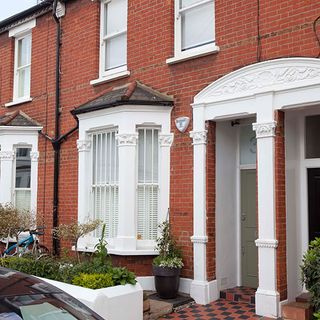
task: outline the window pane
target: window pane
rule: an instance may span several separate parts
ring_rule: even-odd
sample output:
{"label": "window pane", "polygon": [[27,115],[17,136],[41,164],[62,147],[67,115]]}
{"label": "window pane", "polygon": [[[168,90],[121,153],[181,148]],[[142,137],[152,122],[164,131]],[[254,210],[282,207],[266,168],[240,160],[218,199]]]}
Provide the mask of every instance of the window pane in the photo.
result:
{"label": "window pane", "polygon": [[200,2],[204,0],[180,0],[180,8],[183,8],[188,7],[195,4]]}
{"label": "window pane", "polygon": [[20,97],[29,96],[30,92],[30,66],[29,66],[27,67],[26,67],[17,71],[18,79],[18,97]]}
{"label": "window pane", "polygon": [[319,144],[320,136],[320,115],[315,115],[317,116],[310,116],[306,117],[306,158],[320,158],[320,142]]}
{"label": "window pane", "polygon": [[191,9],[186,11],[181,14],[182,22],[181,20],[182,32],[182,49],[184,50],[204,44],[209,43],[214,41],[214,7],[212,2]]}
{"label": "window pane", "polygon": [[105,5],[105,35],[108,35],[126,30],[127,28],[127,0],[112,0],[112,1],[106,4]]}
{"label": "window pane", "polygon": [[15,193],[15,207],[20,210],[30,210],[31,208],[31,191],[29,190],[16,190]]}
{"label": "window pane", "polygon": [[106,57],[105,66],[106,70],[109,70],[118,67],[126,65],[127,55],[127,36],[126,34],[122,34],[118,36],[107,40],[106,43]]}
{"label": "window pane", "polygon": [[256,140],[255,133],[252,128],[252,125],[247,125],[245,126],[241,126],[240,129],[240,164],[245,165],[252,164],[256,164]]}
{"label": "window pane", "polygon": [[30,188],[31,172],[31,163],[30,152],[30,148],[17,148],[16,153],[16,181],[15,188]]}
{"label": "window pane", "polygon": [[31,60],[31,35],[29,35],[19,40],[18,41],[18,67],[30,64]]}
{"label": "window pane", "polygon": [[[94,217],[103,221],[106,225],[106,237],[115,237],[117,232],[118,218],[118,149],[116,145],[115,137],[116,131],[106,131],[108,132],[94,133],[92,139],[93,144],[92,153],[92,200],[92,210]],[[95,232],[98,238],[101,234],[101,227]]]}

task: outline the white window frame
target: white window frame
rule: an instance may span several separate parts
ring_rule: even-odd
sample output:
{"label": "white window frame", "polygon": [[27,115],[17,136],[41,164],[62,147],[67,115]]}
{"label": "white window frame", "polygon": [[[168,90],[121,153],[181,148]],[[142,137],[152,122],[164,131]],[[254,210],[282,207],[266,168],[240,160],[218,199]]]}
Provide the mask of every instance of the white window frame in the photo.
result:
{"label": "white window frame", "polygon": [[[193,48],[182,50],[182,32],[181,13],[190,9],[212,2],[214,6],[215,6],[215,0],[203,0],[198,3],[189,6],[184,8],[180,9],[180,0],[175,0],[174,3],[175,8],[174,23],[174,56],[166,60],[166,64],[172,64],[191,59],[198,57],[204,56],[209,54],[218,52],[220,48],[216,45],[215,36],[215,19],[212,27],[213,29],[213,35],[214,35],[212,43],[203,44]],[[215,7],[212,14],[215,15]]]}
{"label": "white window frame", "polygon": [[0,143],[1,147],[0,156],[0,170],[1,174],[0,179],[0,203],[4,204],[7,203],[15,203],[15,152],[17,148],[30,148],[31,168],[31,179],[30,184],[31,196],[30,205],[31,211],[36,212],[37,204],[38,174],[38,160],[39,156],[38,147],[38,133],[43,127],[20,127],[0,126]]}
{"label": "white window frame", "polygon": [[118,1],[116,0],[101,0],[100,5],[100,39],[99,62],[99,78],[91,81],[90,82],[91,85],[95,85],[106,82],[121,78],[126,77],[130,75],[130,73],[127,68],[127,58],[125,65],[110,69],[106,70],[105,66],[106,50],[106,41],[110,39],[121,35],[127,33],[127,28],[116,33],[105,35],[104,36],[105,16],[105,5],[113,1]]}
{"label": "white window frame", "polygon": [[[170,167],[170,147],[174,136],[170,132],[171,124],[170,119],[171,107],[157,106],[135,106],[134,110],[131,106],[119,106],[115,108],[104,109],[78,115],[79,121],[79,139],[77,143],[79,152],[78,183],[78,221],[85,221],[91,217],[90,202],[90,188],[91,184],[90,171],[92,164],[90,160],[92,145],[90,139],[91,132],[118,127],[119,177],[119,218],[117,237],[108,239],[108,250],[109,254],[126,255],[156,255],[155,246],[155,240],[148,240],[138,239],[137,226],[137,200],[138,170],[138,136],[137,129],[145,127],[159,129],[158,182],[159,186],[158,211],[158,223],[163,222],[166,218],[169,205]],[[79,250],[92,252],[98,240],[97,234],[92,234],[80,239],[78,245]]]}
{"label": "white window frame", "polygon": [[[31,80],[32,50],[32,30],[36,25],[36,18],[27,22],[17,26],[9,30],[9,37],[13,37],[15,39],[14,50],[14,62],[13,85],[14,83],[13,90],[13,100],[10,102],[5,104],[6,108],[18,104],[28,102],[33,100],[30,95],[31,87]],[[29,89],[29,93],[28,91],[24,96],[20,97],[18,96],[19,88],[19,84],[18,61],[18,41],[30,35],[30,63],[20,68],[20,69],[30,67]]]}

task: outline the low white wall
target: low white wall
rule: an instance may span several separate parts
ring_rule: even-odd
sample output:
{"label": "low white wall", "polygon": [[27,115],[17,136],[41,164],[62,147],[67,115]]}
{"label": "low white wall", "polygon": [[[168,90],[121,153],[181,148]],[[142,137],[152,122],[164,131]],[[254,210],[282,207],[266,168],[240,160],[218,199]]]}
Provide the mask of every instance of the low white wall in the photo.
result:
{"label": "low white wall", "polygon": [[81,287],[57,281],[41,278],[45,281],[53,285],[69,294],[83,303],[105,319],[110,320],[118,320],[122,319],[131,320],[143,320],[143,290],[140,284],[132,285],[123,285],[100,289],[94,289],[96,290]]}

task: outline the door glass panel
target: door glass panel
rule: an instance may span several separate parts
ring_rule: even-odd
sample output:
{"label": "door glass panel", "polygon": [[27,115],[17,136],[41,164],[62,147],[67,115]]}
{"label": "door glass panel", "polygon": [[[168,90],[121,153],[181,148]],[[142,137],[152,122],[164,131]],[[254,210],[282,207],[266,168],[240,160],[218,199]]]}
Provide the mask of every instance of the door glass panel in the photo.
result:
{"label": "door glass panel", "polygon": [[256,162],[256,140],[255,133],[252,128],[252,127],[251,123],[250,125],[241,126],[240,129],[240,164],[243,165],[255,164]]}
{"label": "door glass panel", "polygon": [[317,116],[310,116],[306,117],[306,142],[305,140],[306,148],[306,155],[305,155],[307,159],[314,158],[320,158],[320,145],[319,141],[320,137],[320,115],[315,115]]}

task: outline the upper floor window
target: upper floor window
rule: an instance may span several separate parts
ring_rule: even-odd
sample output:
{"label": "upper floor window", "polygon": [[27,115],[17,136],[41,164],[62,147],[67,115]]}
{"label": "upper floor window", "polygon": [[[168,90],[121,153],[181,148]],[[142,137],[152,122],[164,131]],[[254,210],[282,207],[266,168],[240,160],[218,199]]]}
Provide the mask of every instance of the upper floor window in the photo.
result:
{"label": "upper floor window", "polygon": [[14,100],[17,99],[30,97],[30,83],[31,77],[30,79],[31,69],[31,33],[22,36],[15,39],[15,53],[14,88]]}
{"label": "upper floor window", "polygon": [[214,0],[175,0],[175,48],[174,53],[175,57],[167,60],[167,63],[173,63],[193,57],[204,55],[218,50],[215,44],[215,37]]}
{"label": "upper floor window", "polygon": [[127,0],[107,0],[101,2],[100,34],[101,39],[100,54],[100,78],[110,76],[127,70]]}
{"label": "upper floor window", "polygon": [[10,106],[19,103],[30,101],[33,100],[30,98],[31,76],[31,63],[32,31],[36,24],[36,20],[34,19],[22,24],[15,27],[9,30],[9,37],[14,37],[14,55],[13,78],[13,98],[12,102],[7,103],[6,106]]}

